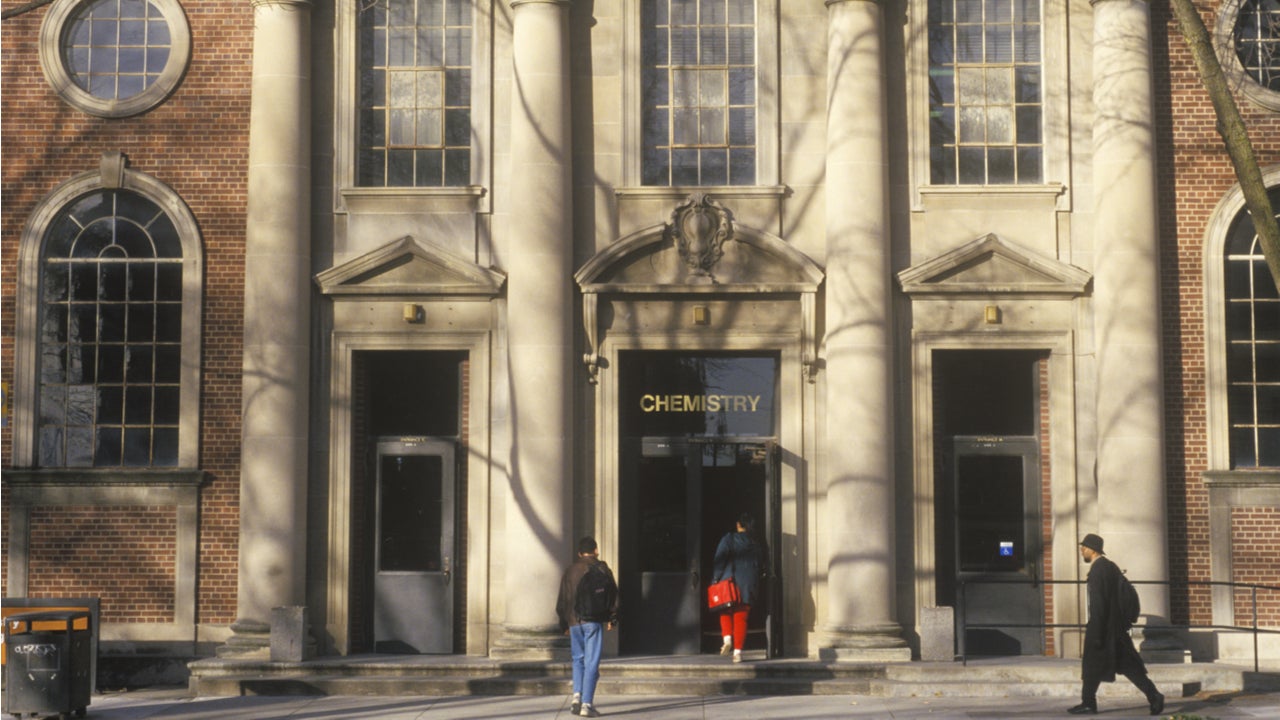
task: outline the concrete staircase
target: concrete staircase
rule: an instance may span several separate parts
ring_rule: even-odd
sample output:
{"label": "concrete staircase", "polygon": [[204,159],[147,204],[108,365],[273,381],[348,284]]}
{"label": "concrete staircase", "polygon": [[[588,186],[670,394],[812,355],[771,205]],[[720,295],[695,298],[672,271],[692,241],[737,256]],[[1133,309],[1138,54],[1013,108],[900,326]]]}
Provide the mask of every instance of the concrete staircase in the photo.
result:
{"label": "concrete staircase", "polygon": [[[760,658],[735,665],[717,656],[610,658],[603,663],[599,691],[604,694],[689,696],[842,694],[887,697],[1061,697],[1069,701],[1079,693],[1079,661],[1050,658],[1007,658],[951,663],[854,663],[798,659],[766,660]],[[190,688],[198,696],[261,695],[430,696],[487,695],[550,695],[570,693],[571,668],[566,661],[511,661],[455,656],[378,656],[328,658],[295,663],[217,659],[205,659],[190,663]],[[1280,690],[1280,674],[1256,674],[1239,667],[1201,663],[1148,666],[1159,689],[1171,698],[1191,696],[1201,692],[1232,692],[1251,689]],[[1125,697],[1137,692],[1121,677],[1116,684],[1104,684],[1099,695]]]}

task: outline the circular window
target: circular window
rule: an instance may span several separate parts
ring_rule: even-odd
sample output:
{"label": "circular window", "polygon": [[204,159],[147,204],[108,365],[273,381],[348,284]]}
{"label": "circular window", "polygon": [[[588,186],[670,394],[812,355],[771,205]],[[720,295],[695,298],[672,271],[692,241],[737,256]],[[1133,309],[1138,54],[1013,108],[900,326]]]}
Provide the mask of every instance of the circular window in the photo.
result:
{"label": "circular window", "polygon": [[46,77],[57,93],[68,103],[89,114],[105,117],[123,117],[145,112],[162,102],[179,84],[190,57],[190,32],[184,12],[176,0],[57,0],[43,21],[41,33],[41,61]]}
{"label": "circular window", "polygon": [[1216,25],[1214,41],[1219,59],[1227,76],[1233,79],[1243,94],[1257,105],[1273,110],[1280,110],[1280,0],[1229,0],[1220,11]]}

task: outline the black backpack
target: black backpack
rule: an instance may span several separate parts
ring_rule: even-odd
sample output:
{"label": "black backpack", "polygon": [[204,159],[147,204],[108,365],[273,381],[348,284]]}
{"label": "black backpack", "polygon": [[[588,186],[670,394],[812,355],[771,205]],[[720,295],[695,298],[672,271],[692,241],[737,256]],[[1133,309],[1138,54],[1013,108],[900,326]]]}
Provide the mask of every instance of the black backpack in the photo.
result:
{"label": "black backpack", "polygon": [[1119,577],[1119,602],[1122,618],[1127,626],[1132,626],[1138,621],[1141,611],[1139,596],[1133,583],[1122,573]]}
{"label": "black backpack", "polygon": [[580,621],[603,622],[609,621],[617,594],[617,586],[611,574],[604,563],[597,562],[590,565],[578,584],[575,597],[574,611]]}

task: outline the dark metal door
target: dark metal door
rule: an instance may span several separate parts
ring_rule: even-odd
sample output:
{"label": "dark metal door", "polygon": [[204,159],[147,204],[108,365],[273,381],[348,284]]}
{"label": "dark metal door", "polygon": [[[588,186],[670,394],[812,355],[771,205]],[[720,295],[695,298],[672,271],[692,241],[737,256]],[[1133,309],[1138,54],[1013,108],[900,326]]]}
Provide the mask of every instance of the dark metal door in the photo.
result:
{"label": "dark metal door", "polygon": [[[1040,655],[1043,651],[1044,588],[1041,584],[1041,487],[1038,442],[1033,437],[956,437],[953,470],[955,501],[955,565],[957,569],[958,617],[967,628],[961,639],[963,653],[974,655]],[[1000,627],[968,628],[976,624]]]}
{"label": "dark metal door", "polygon": [[455,450],[453,441],[423,438],[403,439],[377,443],[376,537],[374,583],[374,640],[377,653],[453,653],[453,589],[451,583],[454,559]]}

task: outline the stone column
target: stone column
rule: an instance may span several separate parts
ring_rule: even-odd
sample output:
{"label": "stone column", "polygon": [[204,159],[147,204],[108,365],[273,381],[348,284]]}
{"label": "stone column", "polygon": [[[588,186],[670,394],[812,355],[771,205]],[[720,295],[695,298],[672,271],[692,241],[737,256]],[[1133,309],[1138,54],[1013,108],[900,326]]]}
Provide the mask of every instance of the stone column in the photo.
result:
{"label": "stone column", "polygon": [[821,656],[857,660],[910,660],[910,654],[895,618],[895,586],[892,340],[885,78],[882,47],[883,13],[879,0],[829,0],[826,198],[827,269],[826,282],[826,426],[825,511],[821,533],[827,563],[826,638],[820,645]]}
{"label": "stone column", "polygon": [[307,460],[308,454],[310,313],[310,34],[311,0],[254,0],[254,40],[248,169],[245,274],[239,572],[235,634],[220,654],[266,651],[269,645],[269,620],[273,607],[305,605]]}
{"label": "stone column", "polygon": [[[1143,0],[1094,0],[1094,123],[1093,144],[1096,256],[1093,305],[1097,364],[1097,444],[1098,532],[1104,537],[1107,549],[1133,580],[1169,580],[1166,517],[1158,231],[1148,3]],[[1167,586],[1138,585],[1144,611],[1156,625],[1169,622],[1169,594]]]}
{"label": "stone column", "polygon": [[574,388],[571,167],[571,120],[568,33],[569,0],[513,0],[513,64],[510,233],[505,252],[508,268],[508,336],[511,390],[512,440],[511,485],[506,513],[507,584],[504,635],[493,652],[505,656],[549,657],[553,646],[562,644],[555,613],[556,591],[563,568],[572,558],[570,498],[574,471],[571,437]]}

